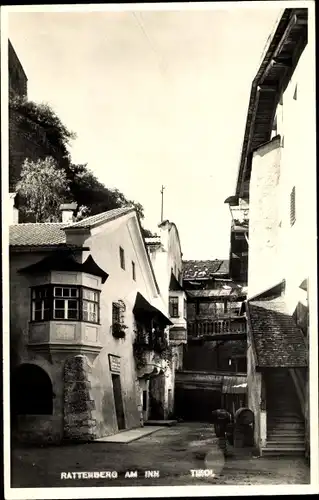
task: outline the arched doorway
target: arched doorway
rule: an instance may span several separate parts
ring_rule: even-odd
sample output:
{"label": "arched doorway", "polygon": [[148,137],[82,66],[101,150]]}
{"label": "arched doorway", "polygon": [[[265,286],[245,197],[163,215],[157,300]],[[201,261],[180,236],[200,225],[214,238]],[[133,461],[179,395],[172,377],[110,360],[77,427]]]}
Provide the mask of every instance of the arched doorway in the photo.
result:
{"label": "arched doorway", "polygon": [[19,415],[51,415],[53,412],[53,393],[51,380],[47,373],[41,368],[34,364],[22,364],[13,371],[11,378],[10,388],[11,390],[11,414],[13,418]]}

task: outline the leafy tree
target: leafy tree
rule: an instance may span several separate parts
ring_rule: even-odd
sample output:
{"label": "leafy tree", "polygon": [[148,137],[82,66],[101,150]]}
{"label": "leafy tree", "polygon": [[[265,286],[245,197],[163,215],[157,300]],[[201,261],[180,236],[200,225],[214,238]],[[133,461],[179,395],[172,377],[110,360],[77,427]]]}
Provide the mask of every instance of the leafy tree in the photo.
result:
{"label": "leafy tree", "polygon": [[24,203],[20,203],[21,207],[22,217],[26,220],[37,222],[56,222],[60,220],[60,204],[64,202],[69,192],[68,180],[64,171],[59,170],[55,161],[52,157],[48,157],[43,160],[39,160],[34,162],[27,159],[23,164],[20,179],[17,185],[17,192]]}
{"label": "leafy tree", "polygon": [[[86,164],[81,164],[79,165],[71,165],[68,174],[70,192],[73,198],[81,209],[83,216],[94,215],[109,210],[117,208],[133,206],[141,220],[144,218],[144,210],[141,204],[126,198],[124,194],[117,189],[109,189],[96,178],[92,171],[88,168]],[[78,214],[78,218],[82,216]]]}

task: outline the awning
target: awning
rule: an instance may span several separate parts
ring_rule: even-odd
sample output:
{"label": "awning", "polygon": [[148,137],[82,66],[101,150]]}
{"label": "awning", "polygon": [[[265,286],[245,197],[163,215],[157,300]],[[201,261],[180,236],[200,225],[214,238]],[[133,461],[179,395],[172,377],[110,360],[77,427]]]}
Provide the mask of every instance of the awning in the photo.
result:
{"label": "awning", "polygon": [[146,316],[153,319],[159,321],[163,325],[174,325],[170,320],[165,314],[148,302],[140,292],[137,292],[136,298],[133,310],[134,315],[138,318],[139,317],[144,317]]}
{"label": "awning", "polygon": [[109,276],[103,269],[101,269],[90,254],[84,263],[77,262],[72,254],[68,251],[59,251],[53,253],[47,257],[35,263],[20,270],[21,273],[40,273],[52,271],[63,271],[84,272],[92,275],[101,277],[103,284]]}

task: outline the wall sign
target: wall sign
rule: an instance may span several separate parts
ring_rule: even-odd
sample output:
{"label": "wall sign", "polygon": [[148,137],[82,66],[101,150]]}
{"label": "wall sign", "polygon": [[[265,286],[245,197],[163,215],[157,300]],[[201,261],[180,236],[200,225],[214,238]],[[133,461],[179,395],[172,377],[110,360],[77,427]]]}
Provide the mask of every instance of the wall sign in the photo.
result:
{"label": "wall sign", "polygon": [[109,361],[110,371],[118,373],[120,373],[120,359],[122,359],[118,356],[114,356],[116,355],[109,354]]}

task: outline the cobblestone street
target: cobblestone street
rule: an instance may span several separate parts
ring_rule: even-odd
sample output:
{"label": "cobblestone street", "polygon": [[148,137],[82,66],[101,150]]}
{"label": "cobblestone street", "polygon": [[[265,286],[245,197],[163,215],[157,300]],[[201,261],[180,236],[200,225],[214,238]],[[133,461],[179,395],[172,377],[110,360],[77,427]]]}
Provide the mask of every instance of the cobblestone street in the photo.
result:
{"label": "cobblestone street", "polygon": [[[128,444],[95,443],[42,448],[34,447],[17,447],[12,450],[12,487],[42,487],[109,486],[173,486],[214,484],[219,485],[262,485],[309,484],[309,468],[303,458],[256,458],[250,453],[232,455],[224,458],[211,424],[183,423],[173,427],[168,427]],[[61,472],[92,472],[94,471],[115,471],[119,474],[117,478],[79,479],[61,479]],[[212,470],[214,474],[204,477],[196,477],[194,470]],[[159,471],[159,478],[144,478],[147,470]],[[138,478],[124,478],[127,471],[138,471]]]}

